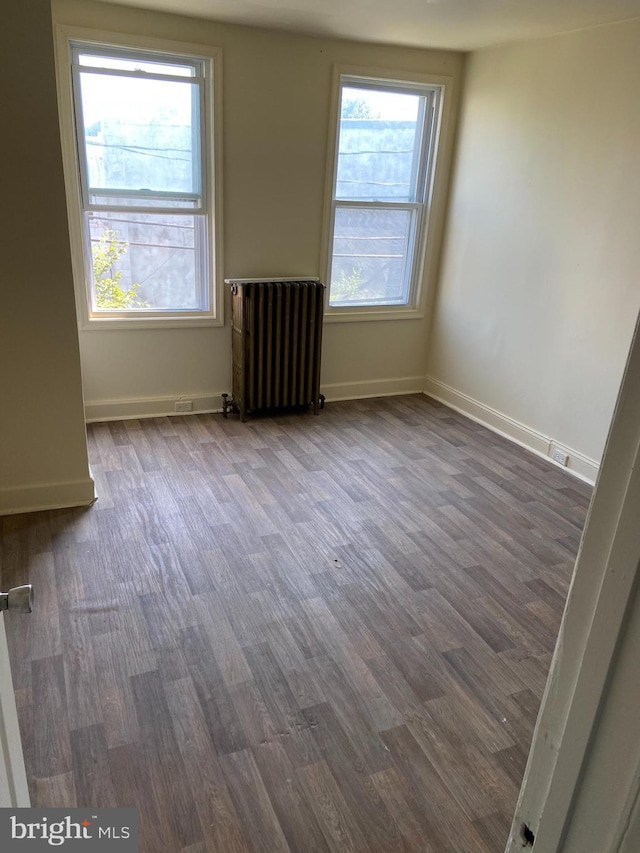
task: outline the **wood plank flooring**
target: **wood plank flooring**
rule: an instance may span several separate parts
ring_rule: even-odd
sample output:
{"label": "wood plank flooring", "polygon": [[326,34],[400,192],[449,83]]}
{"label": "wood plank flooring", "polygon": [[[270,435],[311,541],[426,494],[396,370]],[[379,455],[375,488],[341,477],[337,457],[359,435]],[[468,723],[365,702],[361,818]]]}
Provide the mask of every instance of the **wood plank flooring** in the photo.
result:
{"label": "wood plank flooring", "polygon": [[94,508],[1,518],[3,587],[33,582],[38,604],[32,616],[6,619],[31,792],[36,806],[136,806],[141,814],[143,853],[286,853],[392,851],[501,853],[504,848],[590,496],[590,487],[424,396],[412,396],[329,404],[322,413],[240,422],[217,415],[97,424],[89,428],[91,462],[100,497]]}

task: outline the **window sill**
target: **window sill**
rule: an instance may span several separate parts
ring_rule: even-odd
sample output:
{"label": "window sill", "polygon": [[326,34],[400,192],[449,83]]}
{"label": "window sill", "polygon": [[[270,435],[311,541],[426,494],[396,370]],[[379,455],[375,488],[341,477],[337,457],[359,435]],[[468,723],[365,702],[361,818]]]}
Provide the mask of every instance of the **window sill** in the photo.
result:
{"label": "window sill", "polygon": [[208,316],[194,316],[186,317],[173,316],[169,317],[151,317],[147,319],[139,317],[132,317],[128,319],[123,317],[95,318],[86,319],[79,324],[80,331],[94,331],[159,329],[208,327],[221,327],[225,324],[221,319]]}
{"label": "window sill", "polygon": [[326,308],[324,318],[325,323],[337,323],[371,321],[392,320],[412,320],[421,319],[425,316],[423,309],[405,306],[387,306],[375,307],[355,306],[351,308]]}

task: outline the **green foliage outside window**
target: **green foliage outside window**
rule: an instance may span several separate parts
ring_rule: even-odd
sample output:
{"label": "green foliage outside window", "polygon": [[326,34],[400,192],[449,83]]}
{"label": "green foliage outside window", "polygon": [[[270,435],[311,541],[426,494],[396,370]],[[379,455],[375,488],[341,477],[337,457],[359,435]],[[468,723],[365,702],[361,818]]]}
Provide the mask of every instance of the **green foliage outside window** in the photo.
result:
{"label": "green foliage outside window", "polygon": [[349,274],[341,269],[337,280],[332,280],[331,285],[331,295],[332,301],[346,301],[356,298],[360,293],[361,286],[364,281],[364,277],[360,268],[352,268]]}
{"label": "green foliage outside window", "polygon": [[148,303],[138,299],[138,292],[140,284],[135,283],[125,290],[120,283],[123,271],[114,269],[115,264],[126,252],[128,248],[128,243],[119,241],[117,233],[111,229],[106,229],[100,236],[98,243],[92,246],[92,257],[93,281],[96,307],[100,309],[117,310],[148,307]]}
{"label": "green foliage outside window", "polygon": [[381,115],[379,111],[374,111],[364,98],[345,98],[342,104],[341,113],[341,119],[348,119],[371,120],[380,119]]}

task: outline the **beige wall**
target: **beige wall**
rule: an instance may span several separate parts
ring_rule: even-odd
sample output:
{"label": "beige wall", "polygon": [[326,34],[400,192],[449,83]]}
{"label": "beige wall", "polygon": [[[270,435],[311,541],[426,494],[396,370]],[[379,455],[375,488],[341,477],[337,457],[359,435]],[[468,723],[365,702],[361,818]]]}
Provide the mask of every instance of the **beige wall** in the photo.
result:
{"label": "beige wall", "polygon": [[3,118],[0,142],[2,169],[2,265],[0,271],[0,367],[2,399],[0,405],[0,513],[46,506],[87,502],[94,494],[88,471],[78,344],[57,113],[50,7],[48,0],[22,0],[5,10],[0,37],[0,72]]}
{"label": "beige wall", "polygon": [[[53,0],[54,19],[59,23],[219,46],[223,49],[224,277],[320,275],[322,226],[332,64],[343,63],[460,77],[463,59],[459,53],[402,49],[303,37],[74,0]],[[110,410],[90,404],[122,399],[137,400],[175,395],[214,395],[230,390],[230,333],[227,327],[161,330],[89,331],[80,334],[85,390],[90,415]],[[333,324],[325,326],[323,387],[335,395],[362,393],[399,385],[395,380],[411,378],[417,391],[426,361],[428,321],[424,319]],[[446,179],[447,145],[439,164]]]}
{"label": "beige wall", "polygon": [[640,112],[637,105],[640,80],[640,20],[477,53],[468,59],[459,140],[428,371],[438,381],[595,460],[600,459],[640,301],[640,158]]}

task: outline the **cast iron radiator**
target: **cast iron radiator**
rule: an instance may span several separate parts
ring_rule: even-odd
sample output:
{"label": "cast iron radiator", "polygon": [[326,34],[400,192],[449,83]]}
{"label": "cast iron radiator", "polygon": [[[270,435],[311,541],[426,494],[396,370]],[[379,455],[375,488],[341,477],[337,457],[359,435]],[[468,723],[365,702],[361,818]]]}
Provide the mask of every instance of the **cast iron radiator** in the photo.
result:
{"label": "cast iron radiator", "polygon": [[285,408],[313,406],[315,414],[325,401],[320,392],[320,366],[325,285],[314,279],[247,280],[230,278],[232,307],[232,400],[223,394],[223,413],[226,418],[228,411],[239,412],[242,422],[249,413]]}

